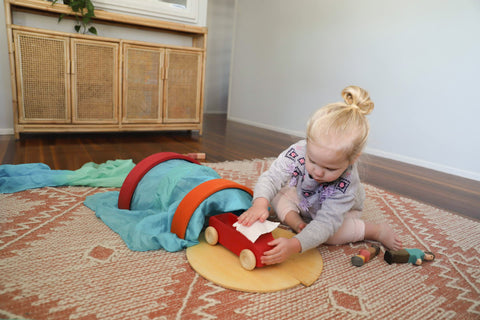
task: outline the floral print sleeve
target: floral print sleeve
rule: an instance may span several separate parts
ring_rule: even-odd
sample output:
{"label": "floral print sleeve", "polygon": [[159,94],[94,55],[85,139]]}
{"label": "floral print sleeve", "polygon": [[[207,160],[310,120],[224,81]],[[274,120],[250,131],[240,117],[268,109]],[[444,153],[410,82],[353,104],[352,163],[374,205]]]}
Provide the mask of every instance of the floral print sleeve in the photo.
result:
{"label": "floral print sleeve", "polygon": [[254,189],[254,199],[261,197],[265,198],[270,201],[271,201],[280,189],[284,186],[288,184],[291,186],[296,186],[299,180],[304,174],[301,168],[304,167],[305,161],[304,153],[305,147],[305,141],[303,140],[291,146],[281,153],[266,172],[261,175]]}

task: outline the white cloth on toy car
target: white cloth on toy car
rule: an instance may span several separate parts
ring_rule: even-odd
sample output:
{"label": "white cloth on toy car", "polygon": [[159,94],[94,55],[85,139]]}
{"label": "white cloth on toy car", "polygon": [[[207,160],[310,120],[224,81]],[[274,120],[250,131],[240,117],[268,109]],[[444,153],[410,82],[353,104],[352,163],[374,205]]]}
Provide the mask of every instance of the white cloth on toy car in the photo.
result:
{"label": "white cloth on toy car", "polygon": [[279,226],[280,222],[273,222],[267,220],[263,222],[257,221],[250,226],[246,226],[242,225],[237,222],[234,223],[233,226],[248,239],[253,243],[263,234],[271,232]]}

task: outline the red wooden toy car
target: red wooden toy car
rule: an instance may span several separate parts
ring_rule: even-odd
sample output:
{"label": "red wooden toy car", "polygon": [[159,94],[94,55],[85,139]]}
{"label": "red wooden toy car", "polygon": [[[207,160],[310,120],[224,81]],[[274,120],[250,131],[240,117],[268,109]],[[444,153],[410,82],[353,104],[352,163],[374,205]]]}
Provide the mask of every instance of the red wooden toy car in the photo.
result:
{"label": "red wooden toy car", "polygon": [[262,267],[265,265],[261,263],[261,258],[265,252],[274,247],[267,244],[274,239],[271,232],[263,234],[253,243],[241,233],[237,231],[233,224],[239,219],[234,213],[226,213],[214,216],[213,216],[209,218],[209,225],[205,232],[205,238],[208,244],[213,245],[219,243],[240,257],[240,263],[243,268],[247,270],[252,270],[256,267]]}

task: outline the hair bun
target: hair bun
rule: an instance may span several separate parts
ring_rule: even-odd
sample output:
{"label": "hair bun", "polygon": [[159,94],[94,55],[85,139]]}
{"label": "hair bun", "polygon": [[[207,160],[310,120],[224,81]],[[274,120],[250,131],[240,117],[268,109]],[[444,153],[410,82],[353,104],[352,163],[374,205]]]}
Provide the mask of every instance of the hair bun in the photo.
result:
{"label": "hair bun", "polygon": [[355,109],[358,109],[362,114],[367,115],[371,113],[374,108],[374,103],[370,99],[369,93],[365,90],[357,86],[349,86],[342,90],[342,96],[347,106],[350,106]]}

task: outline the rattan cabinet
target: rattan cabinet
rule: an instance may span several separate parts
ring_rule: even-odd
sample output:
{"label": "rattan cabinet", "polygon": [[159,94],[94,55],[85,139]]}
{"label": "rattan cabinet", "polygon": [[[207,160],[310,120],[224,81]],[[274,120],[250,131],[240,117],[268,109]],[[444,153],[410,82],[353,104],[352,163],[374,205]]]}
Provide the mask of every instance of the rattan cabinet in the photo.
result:
{"label": "rattan cabinet", "polygon": [[123,78],[123,114],[122,123],[126,124],[139,123],[162,123],[166,124],[199,123],[201,117],[200,113],[202,76],[202,53],[168,49],[159,47],[131,44],[127,42],[123,44],[124,73]]}
{"label": "rattan cabinet", "polygon": [[191,39],[191,46],[154,43],[61,32],[13,24],[11,12],[18,9],[34,14],[49,12],[72,14],[69,7],[61,4],[53,6],[48,1],[30,0],[5,0],[12,83],[15,134],[18,139],[21,132],[77,132],[171,130],[194,130],[202,132],[202,123],[206,44],[206,28],[136,17],[96,10],[96,20],[134,28],[140,27]]}
{"label": "rattan cabinet", "polygon": [[197,52],[189,52],[174,50],[167,50],[166,55],[166,80],[167,78],[165,93],[165,111],[164,122],[169,123],[198,122],[200,118],[199,109],[201,93],[200,90],[201,86],[202,56]]}
{"label": "rattan cabinet", "polygon": [[77,39],[45,33],[29,32],[14,30],[14,37],[16,60],[16,70],[19,120],[19,124],[64,124],[87,123],[91,124],[104,123],[118,123],[117,101],[118,91],[118,43],[114,43]]}
{"label": "rattan cabinet", "polygon": [[107,123],[114,124],[118,123],[118,115],[119,65],[118,61],[119,49],[119,44],[105,41],[97,41],[77,39],[71,39],[71,76],[72,84],[71,88],[72,96],[72,123],[88,123],[92,124],[101,123]]}
{"label": "rattan cabinet", "polygon": [[15,30],[13,34],[15,41],[15,53],[18,106],[18,117],[18,123],[70,123],[71,116],[69,104],[70,98],[70,79],[67,74],[69,69],[69,42],[68,38],[62,37],[41,35],[37,33],[19,32]]}
{"label": "rattan cabinet", "polygon": [[165,76],[165,49],[161,48],[132,45],[127,43],[123,47],[124,66],[123,73],[123,113],[122,122],[126,124],[137,123],[163,123],[163,111],[162,107],[164,82]]}

